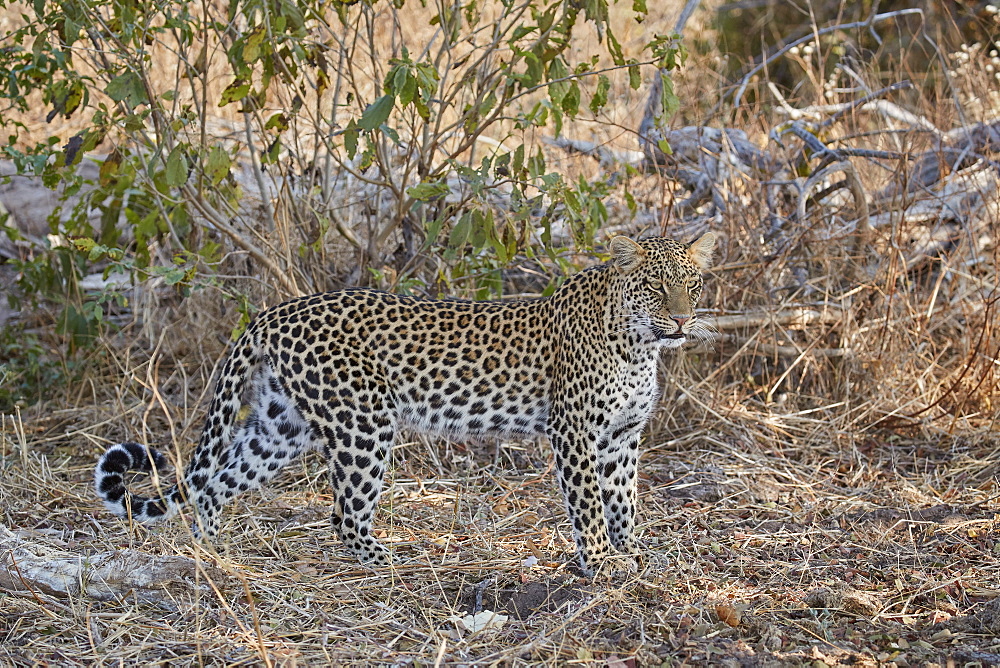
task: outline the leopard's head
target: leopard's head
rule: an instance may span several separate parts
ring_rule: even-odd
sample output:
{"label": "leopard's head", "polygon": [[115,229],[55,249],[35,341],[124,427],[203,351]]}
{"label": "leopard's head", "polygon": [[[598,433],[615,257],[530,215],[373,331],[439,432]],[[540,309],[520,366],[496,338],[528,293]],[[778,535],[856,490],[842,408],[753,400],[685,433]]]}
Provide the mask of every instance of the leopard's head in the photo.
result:
{"label": "leopard's head", "polygon": [[695,309],[703,288],[702,271],[710,266],[716,239],[714,234],[708,232],[689,245],[665,238],[652,238],[637,242],[619,235],[610,241],[611,263],[618,274],[621,290],[620,314],[611,325],[613,329],[633,332],[642,342],[672,348],[681,346],[689,337],[703,335],[708,329],[697,320]]}

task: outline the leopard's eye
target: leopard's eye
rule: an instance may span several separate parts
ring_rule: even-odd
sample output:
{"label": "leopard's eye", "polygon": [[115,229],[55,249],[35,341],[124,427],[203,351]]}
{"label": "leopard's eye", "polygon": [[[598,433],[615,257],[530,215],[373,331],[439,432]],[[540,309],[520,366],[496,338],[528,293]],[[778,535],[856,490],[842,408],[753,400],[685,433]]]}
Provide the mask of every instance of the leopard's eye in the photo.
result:
{"label": "leopard's eye", "polygon": [[652,290],[657,291],[661,290],[663,285],[661,281],[657,279],[648,279],[648,285]]}

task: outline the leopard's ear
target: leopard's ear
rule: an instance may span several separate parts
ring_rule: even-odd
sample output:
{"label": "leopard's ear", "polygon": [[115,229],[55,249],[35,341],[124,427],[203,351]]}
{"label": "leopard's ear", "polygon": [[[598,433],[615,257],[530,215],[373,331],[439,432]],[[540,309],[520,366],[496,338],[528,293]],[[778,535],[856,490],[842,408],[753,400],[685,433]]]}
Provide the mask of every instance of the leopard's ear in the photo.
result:
{"label": "leopard's ear", "polygon": [[645,250],[637,243],[631,239],[623,236],[616,236],[610,240],[609,246],[612,257],[612,262],[619,273],[626,275],[632,272],[645,261],[647,254]]}
{"label": "leopard's ear", "polygon": [[688,248],[688,254],[691,259],[700,269],[705,270],[711,266],[712,258],[716,241],[716,236],[711,232],[706,232],[698,239],[690,244]]}

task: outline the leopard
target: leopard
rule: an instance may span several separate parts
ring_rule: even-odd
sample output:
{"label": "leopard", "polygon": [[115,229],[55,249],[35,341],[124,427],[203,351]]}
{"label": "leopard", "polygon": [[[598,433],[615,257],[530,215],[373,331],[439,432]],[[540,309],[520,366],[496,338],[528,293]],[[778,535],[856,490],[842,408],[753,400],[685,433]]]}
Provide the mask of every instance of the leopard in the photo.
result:
{"label": "leopard", "polygon": [[239,494],[263,486],[305,451],[320,451],[325,459],[333,498],[332,527],[347,550],[372,568],[391,564],[392,552],[376,538],[373,526],[392,447],[400,430],[450,437],[547,438],[582,572],[591,575],[612,559],[642,552],[635,536],[640,439],[660,397],[657,372],[661,350],[680,348],[689,339],[707,338],[710,328],[696,312],[717,239],[710,231],[689,244],[658,236],[637,241],[622,235],[609,239],[607,260],[568,277],[549,297],[490,300],[431,299],[357,287],[299,297],[260,311],[237,340],[221,370],[193,456],[177,481],[154,496],[144,497],[126,489],[126,474],[131,471],[149,474],[170,469],[167,456],[131,440],[109,446],[96,464],[94,486],[111,513],[148,525],[166,519],[193,505],[195,539],[211,541],[217,536],[222,508]]}

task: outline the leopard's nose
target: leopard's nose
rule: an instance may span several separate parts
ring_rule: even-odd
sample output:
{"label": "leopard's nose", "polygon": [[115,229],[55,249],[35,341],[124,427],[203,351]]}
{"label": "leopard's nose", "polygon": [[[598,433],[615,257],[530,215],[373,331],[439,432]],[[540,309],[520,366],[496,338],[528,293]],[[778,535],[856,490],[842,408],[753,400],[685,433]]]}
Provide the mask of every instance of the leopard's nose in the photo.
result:
{"label": "leopard's nose", "polygon": [[670,315],[671,319],[676,322],[679,328],[683,326],[685,323],[691,319],[691,316],[686,316]]}

